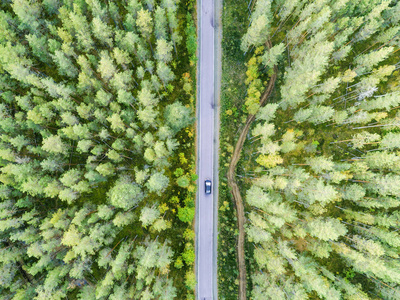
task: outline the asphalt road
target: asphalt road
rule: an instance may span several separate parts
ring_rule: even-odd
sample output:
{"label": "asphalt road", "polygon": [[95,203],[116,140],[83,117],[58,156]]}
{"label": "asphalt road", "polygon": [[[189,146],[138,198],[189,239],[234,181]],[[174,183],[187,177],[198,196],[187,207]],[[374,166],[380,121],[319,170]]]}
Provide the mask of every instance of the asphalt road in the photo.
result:
{"label": "asphalt road", "polygon": [[[214,0],[200,0],[199,11],[199,56],[198,97],[198,174],[199,178],[198,185],[198,200],[196,221],[197,233],[196,258],[197,298],[202,300],[207,299],[213,299],[216,294],[216,270],[214,269],[216,265],[216,245],[214,242],[214,225],[215,221],[214,208],[214,202],[217,198],[214,187],[217,180],[214,173],[214,144],[217,140],[217,136],[215,132],[215,68],[214,53],[215,49]],[[207,178],[213,182],[212,194],[206,195],[204,191],[204,182]]]}

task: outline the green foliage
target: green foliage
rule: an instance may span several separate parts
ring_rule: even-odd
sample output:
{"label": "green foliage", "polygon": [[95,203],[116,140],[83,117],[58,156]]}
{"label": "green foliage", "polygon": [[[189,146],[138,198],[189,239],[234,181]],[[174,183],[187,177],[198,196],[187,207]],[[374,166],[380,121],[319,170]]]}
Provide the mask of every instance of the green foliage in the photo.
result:
{"label": "green foliage", "polygon": [[126,210],[136,205],[139,201],[143,199],[143,194],[139,186],[133,183],[130,179],[126,177],[120,178],[110,190],[108,194],[109,199],[111,204],[117,207],[122,208]]}
{"label": "green foliage", "polygon": [[178,177],[182,176],[184,174],[184,170],[182,168],[178,168],[174,171],[174,175],[177,177]]}
{"label": "green foliage", "polygon": [[153,207],[152,208],[148,207],[144,207],[141,212],[140,218],[138,219],[142,222],[142,226],[146,228],[148,226],[154,223],[155,220],[159,217],[160,213],[158,209]]}
{"label": "green foliage", "polygon": [[167,176],[160,172],[157,172],[152,175],[146,184],[150,192],[155,192],[160,195],[167,187],[169,183],[169,179]]}
{"label": "green foliage", "polygon": [[191,223],[193,222],[195,211],[194,207],[191,207],[185,206],[183,207],[178,207],[178,217],[182,222]]}
{"label": "green foliage", "polygon": [[176,132],[180,131],[182,129],[192,123],[194,119],[191,116],[191,112],[189,108],[184,106],[181,102],[176,102],[166,107],[164,115],[170,128],[171,128]]}
{"label": "green foliage", "polygon": [[192,181],[197,181],[198,177],[198,175],[194,173],[190,175],[192,176],[190,177]]}
{"label": "green foliage", "polygon": [[178,257],[175,262],[174,264],[175,268],[180,269],[184,266],[183,262],[181,257]]}
{"label": "green foliage", "polygon": [[197,50],[197,40],[196,27],[195,27],[193,19],[190,13],[188,12],[186,16],[186,19],[187,23],[185,31],[187,38],[186,42],[186,46],[190,60],[191,65],[193,65],[197,60],[197,54],[196,56]]}
{"label": "green foliage", "polygon": [[262,85],[261,80],[257,77],[259,77],[258,68],[258,63],[259,57],[255,56],[249,60],[247,65],[248,69],[246,73],[247,77],[246,82],[249,86],[248,87],[248,94],[245,103],[248,114],[256,114],[260,106],[259,104],[261,93],[261,89]]}
{"label": "green foliage", "polygon": [[[219,242],[219,290],[222,298],[236,297],[236,261],[230,249],[235,247],[236,240],[233,227],[228,226],[237,222],[231,212],[229,192],[224,179],[232,150],[237,138],[238,120],[244,122],[248,114],[256,114],[256,118],[242,150],[236,176],[241,192],[246,191],[246,267],[251,274],[247,281],[248,298],[257,299],[276,298],[367,299],[376,297],[394,299],[399,285],[399,272],[397,260],[398,237],[387,228],[395,228],[396,211],[399,207],[398,128],[398,80],[397,63],[399,18],[392,18],[399,10],[399,6],[388,1],[381,2],[373,0],[364,2],[284,1],[279,2],[259,1],[250,6],[251,18],[239,18],[247,8],[228,1],[224,6],[224,57],[222,81],[221,134],[219,232],[223,237]],[[277,76],[274,87],[265,107],[259,108],[260,97],[277,69]],[[240,37],[247,70],[240,67],[241,55],[235,42]],[[245,81],[247,92],[239,88]]]}
{"label": "green foliage", "polygon": [[[116,299],[131,298],[184,299],[188,291],[182,279],[186,273],[193,273],[193,266],[184,265],[177,269],[172,264],[172,256],[184,250],[179,238],[190,225],[181,222],[176,215],[179,200],[168,201],[175,195],[188,196],[193,185],[184,190],[175,184],[175,176],[168,170],[182,167],[182,174],[191,174],[193,136],[177,131],[191,125],[194,99],[187,91],[193,92],[195,79],[190,61],[195,53],[188,54],[182,45],[191,44],[197,37],[192,17],[193,4],[174,1],[133,1],[123,2],[46,0],[42,1],[17,0],[0,2],[0,209],[1,223],[0,228],[0,282],[0,298],[31,299],[88,299],[103,298]],[[180,80],[186,77],[191,89],[183,89]],[[183,153],[187,163],[181,165],[179,153]],[[185,28],[190,28],[190,34],[185,35]]]}
{"label": "green foliage", "polygon": [[178,186],[185,188],[187,188],[189,186],[190,182],[190,180],[188,176],[184,175],[184,176],[179,177],[176,182],[177,182]]}
{"label": "green foliage", "polygon": [[252,16],[252,20],[249,28],[243,37],[241,47],[242,51],[247,51],[249,47],[253,46],[257,47],[265,43],[268,39],[265,33],[269,31],[270,27],[272,11],[271,10],[271,0],[261,0],[256,2],[255,8]]}
{"label": "green foliage", "polygon": [[188,228],[187,228],[184,233],[184,236],[185,240],[193,240],[195,238],[195,234],[193,230]]}
{"label": "green foliage", "polygon": [[271,49],[267,50],[263,56],[262,57],[262,61],[264,65],[270,67],[268,68],[273,68],[274,65],[277,65],[282,56],[283,52],[285,49],[285,45],[282,43],[272,47]]}
{"label": "green foliage", "polygon": [[193,264],[195,260],[195,255],[194,250],[192,244],[188,243],[185,247],[185,251],[182,253],[182,257],[186,264],[189,265]]}
{"label": "green foliage", "polygon": [[185,276],[185,283],[188,288],[188,289],[193,290],[195,289],[197,283],[195,275],[193,272],[187,272]]}
{"label": "green foliage", "polygon": [[53,153],[65,153],[66,151],[66,145],[64,144],[59,136],[51,136],[43,140],[43,147],[42,145],[43,150]]}
{"label": "green foliage", "polygon": [[[245,112],[241,109],[243,102],[243,97],[246,93],[247,88],[245,84],[246,74],[246,65],[247,59],[240,49],[241,38],[247,29],[249,23],[247,3],[230,0],[225,0],[223,4],[222,22],[223,32],[221,44],[222,50],[222,63],[221,86],[227,87],[221,89],[221,110],[220,118],[221,122],[220,137],[219,174],[220,178],[219,183],[218,208],[218,232],[219,236],[218,245],[218,291],[221,298],[229,299],[237,294],[238,286],[238,273],[236,248],[237,236],[235,233],[236,225],[236,215],[231,195],[226,182],[226,174],[229,163],[230,152],[228,150],[232,145],[235,139],[239,123],[245,116]],[[223,113],[230,110],[232,111],[232,115]]]}

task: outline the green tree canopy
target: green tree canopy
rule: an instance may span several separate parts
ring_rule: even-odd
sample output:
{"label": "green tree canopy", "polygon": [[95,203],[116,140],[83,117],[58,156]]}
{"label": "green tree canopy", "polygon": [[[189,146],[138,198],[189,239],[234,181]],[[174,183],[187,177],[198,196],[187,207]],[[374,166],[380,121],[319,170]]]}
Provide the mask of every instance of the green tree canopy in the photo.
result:
{"label": "green tree canopy", "polygon": [[127,210],[135,206],[142,200],[144,196],[143,192],[140,187],[136,184],[128,177],[120,177],[116,182],[110,190],[107,195],[111,204],[117,207]]}

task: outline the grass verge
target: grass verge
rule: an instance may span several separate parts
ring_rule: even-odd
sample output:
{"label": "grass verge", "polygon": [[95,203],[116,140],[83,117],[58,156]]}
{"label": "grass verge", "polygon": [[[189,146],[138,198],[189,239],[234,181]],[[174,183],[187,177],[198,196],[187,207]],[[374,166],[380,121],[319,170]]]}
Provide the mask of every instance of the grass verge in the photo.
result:
{"label": "grass verge", "polygon": [[244,99],[246,95],[246,87],[245,83],[246,65],[245,67],[246,58],[240,50],[240,41],[242,36],[247,28],[248,22],[248,11],[246,1],[241,1],[227,0],[223,2],[222,19],[223,32],[222,45],[221,103],[220,128],[219,194],[218,235],[218,293],[220,299],[237,299],[238,289],[238,273],[236,248],[238,231],[236,226],[237,222],[235,208],[232,196],[228,188],[226,176],[230,158],[234,147],[234,143],[238,136],[240,127],[242,127],[246,120],[247,114],[244,110]]}

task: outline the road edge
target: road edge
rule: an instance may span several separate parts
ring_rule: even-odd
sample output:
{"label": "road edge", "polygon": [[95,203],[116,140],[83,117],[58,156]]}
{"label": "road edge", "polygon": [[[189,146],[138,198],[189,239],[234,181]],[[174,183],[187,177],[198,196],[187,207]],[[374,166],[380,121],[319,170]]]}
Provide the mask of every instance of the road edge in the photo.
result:
{"label": "road edge", "polygon": [[214,145],[214,202],[214,214],[213,218],[214,222],[213,226],[214,228],[213,239],[214,243],[213,247],[214,251],[213,256],[213,274],[214,272],[213,281],[213,295],[214,299],[218,299],[218,228],[219,230],[218,223],[219,191],[219,150],[220,128],[220,107],[221,83],[222,61],[221,41],[222,39],[222,20],[221,22],[222,4],[223,0],[215,0],[214,5],[214,12],[215,28],[214,43],[215,47],[214,62],[215,66],[214,71],[214,92],[215,90],[214,99],[215,103],[214,118],[214,134],[215,138]]}

